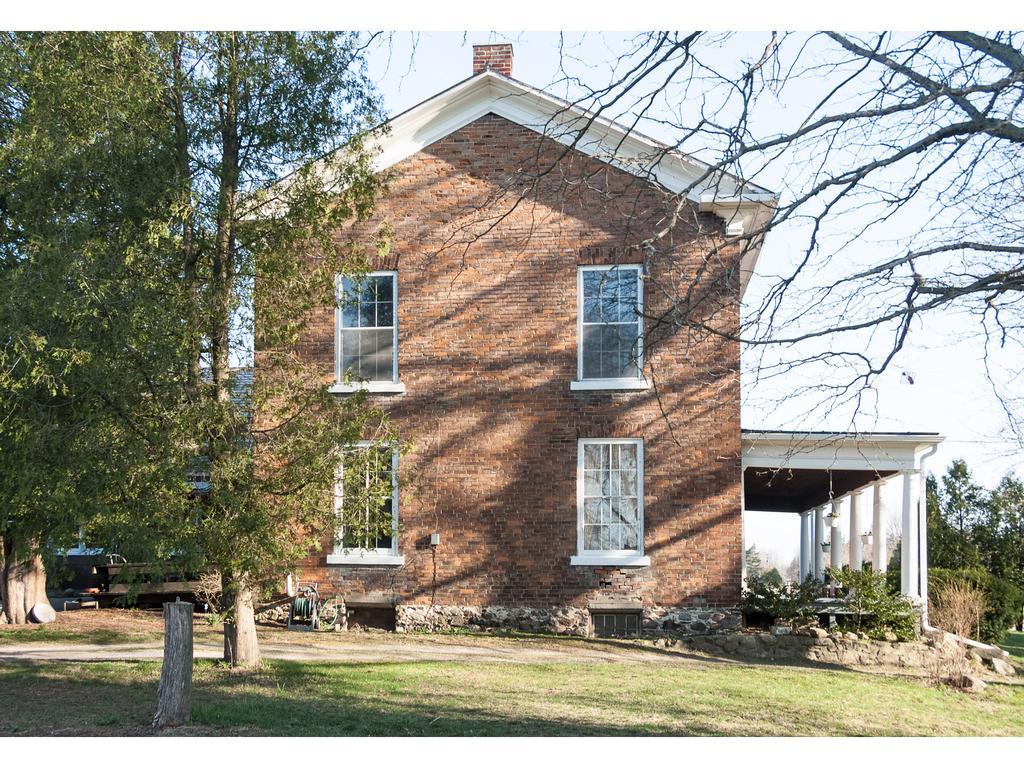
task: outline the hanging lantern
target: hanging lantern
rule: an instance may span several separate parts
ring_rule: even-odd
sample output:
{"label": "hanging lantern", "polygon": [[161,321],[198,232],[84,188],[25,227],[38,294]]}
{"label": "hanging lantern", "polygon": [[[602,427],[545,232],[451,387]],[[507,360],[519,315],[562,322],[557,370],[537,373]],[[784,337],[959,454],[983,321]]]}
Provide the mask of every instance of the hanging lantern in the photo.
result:
{"label": "hanging lantern", "polygon": [[822,542],[821,544],[821,548],[824,554],[825,553],[829,553],[830,551],[831,546],[830,542]]}
{"label": "hanging lantern", "polygon": [[871,545],[872,538],[872,534],[870,532],[866,532],[861,535],[862,544],[865,548]]}

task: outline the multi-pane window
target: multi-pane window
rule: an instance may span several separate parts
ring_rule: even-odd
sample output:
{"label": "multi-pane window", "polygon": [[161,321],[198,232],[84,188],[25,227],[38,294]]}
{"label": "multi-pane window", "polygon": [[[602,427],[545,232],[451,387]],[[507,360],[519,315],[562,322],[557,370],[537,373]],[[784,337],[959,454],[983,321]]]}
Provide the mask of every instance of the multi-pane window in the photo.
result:
{"label": "multi-pane window", "polygon": [[581,554],[640,555],[643,551],[643,534],[642,441],[634,439],[596,440],[586,439],[579,442],[578,470],[582,480],[579,485],[579,545]]}
{"label": "multi-pane window", "polygon": [[579,328],[579,379],[639,379],[642,372],[642,338],[643,334],[641,268],[638,264],[594,267],[581,267],[579,274],[579,301],[581,308]]}
{"label": "multi-pane window", "polygon": [[378,382],[397,382],[397,330],[396,317],[397,295],[396,274],[392,272],[374,272],[358,277],[341,276],[339,280],[338,369],[337,373],[339,381],[347,380]]}
{"label": "multi-pane window", "polygon": [[339,468],[335,491],[335,509],[341,524],[338,531],[335,553],[340,554],[355,551],[388,555],[397,553],[398,500],[397,485],[398,452],[388,446],[361,444],[346,456],[344,464]]}

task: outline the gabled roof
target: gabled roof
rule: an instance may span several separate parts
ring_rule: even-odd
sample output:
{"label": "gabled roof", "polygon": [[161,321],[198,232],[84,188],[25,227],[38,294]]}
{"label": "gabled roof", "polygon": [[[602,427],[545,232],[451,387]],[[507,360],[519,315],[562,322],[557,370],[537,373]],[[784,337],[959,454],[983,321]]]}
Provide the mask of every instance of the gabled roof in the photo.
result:
{"label": "gabled roof", "polygon": [[[754,231],[770,217],[778,199],[773,192],[726,173],[716,173],[699,182],[708,170],[707,164],[616,122],[594,115],[586,110],[503,74],[487,69],[444,90],[389,120],[386,124],[388,130],[378,135],[375,166],[378,171],[384,170],[489,113],[493,113],[588,155],[645,179],[650,179],[673,193],[686,192],[687,198],[701,210],[715,214],[727,222],[727,235],[736,236]],[[759,251],[759,243],[757,248],[749,248],[741,266],[741,287],[745,290]]]}

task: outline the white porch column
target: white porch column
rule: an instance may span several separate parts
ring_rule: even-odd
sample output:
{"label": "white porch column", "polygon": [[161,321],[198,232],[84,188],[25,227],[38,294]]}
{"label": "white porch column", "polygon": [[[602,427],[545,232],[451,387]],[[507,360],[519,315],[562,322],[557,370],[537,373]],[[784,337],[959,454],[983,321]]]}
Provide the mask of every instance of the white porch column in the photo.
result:
{"label": "white porch column", "polygon": [[824,567],[822,545],[824,542],[824,516],[825,506],[820,506],[815,508],[814,513],[814,524],[812,554],[814,577],[819,581],[823,579],[824,573]]}
{"label": "white porch column", "polygon": [[862,567],[863,558],[862,554],[861,523],[861,491],[850,494],[850,509],[849,544],[850,548],[849,563],[851,570],[860,571]]}
{"label": "white porch column", "polygon": [[872,484],[873,505],[872,538],[872,564],[875,571],[881,573],[885,573],[887,569],[886,547],[887,523],[886,511],[883,505],[881,489],[882,489],[882,481]]}
{"label": "white porch column", "polygon": [[803,581],[809,575],[811,568],[811,511],[805,511],[800,514],[800,565],[799,570],[800,580]]}
{"label": "white porch column", "polygon": [[832,515],[831,520],[831,533],[830,564],[831,568],[839,570],[842,566],[843,552],[843,540],[840,511],[841,499],[832,499],[831,508]]}
{"label": "white porch column", "polygon": [[903,471],[902,527],[901,548],[901,592],[906,596],[913,598],[919,597],[919,565],[918,532],[919,512],[917,500],[918,480],[916,471]]}

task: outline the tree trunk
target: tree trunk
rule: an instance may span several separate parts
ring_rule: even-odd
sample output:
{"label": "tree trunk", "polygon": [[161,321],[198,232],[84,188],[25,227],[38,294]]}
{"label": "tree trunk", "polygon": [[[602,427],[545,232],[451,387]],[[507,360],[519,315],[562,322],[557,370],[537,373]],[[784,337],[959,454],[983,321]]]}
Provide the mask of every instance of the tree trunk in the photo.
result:
{"label": "tree trunk", "polygon": [[185,602],[164,603],[165,630],[163,662],[158,690],[157,708],[152,725],[157,728],[170,727],[185,725],[190,719],[190,704],[193,670],[193,604]]}
{"label": "tree trunk", "polygon": [[224,622],[224,659],[234,668],[251,668],[259,665],[260,657],[255,622],[255,606],[253,592],[245,578],[233,579],[229,582],[226,576],[223,592],[231,606],[230,619]]}
{"label": "tree trunk", "polygon": [[27,556],[19,555],[12,537],[6,534],[3,538],[3,558],[2,579],[0,579],[0,600],[3,604],[3,612],[8,622],[14,624],[29,624],[32,608],[39,603],[49,604],[45,588],[46,578],[42,557],[38,553]]}

